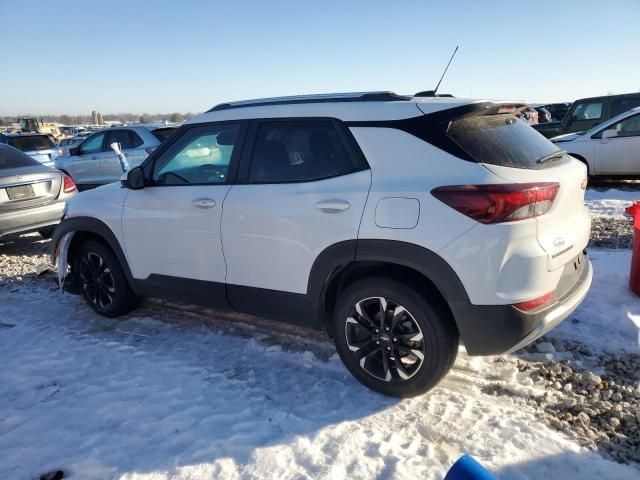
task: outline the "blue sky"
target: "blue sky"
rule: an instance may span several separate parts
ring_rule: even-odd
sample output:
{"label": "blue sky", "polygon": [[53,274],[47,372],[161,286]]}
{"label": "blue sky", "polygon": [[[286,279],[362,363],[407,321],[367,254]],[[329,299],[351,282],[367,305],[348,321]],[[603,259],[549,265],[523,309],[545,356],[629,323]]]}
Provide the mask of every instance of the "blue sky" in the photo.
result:
{"label": "blue sky", "polygon": [[391,90],[405,94],[433,88],[454,47],[461,47],[440,89],[458,96],[522,99],[534,102],[557,101],[610,93],[640,91],[640,51],[637,33],[640,22],[640,0],[592,1],[462,1],[301,1],[142,1],[124,0],[35,2],[30,0],[0,0],[0,44],[3,66],[0,78],[0,114],[49,113],[87,114],[94,109],[107,113],[126,112],[144,113],[202,111],[221,101],[294,94],[373,90]]}

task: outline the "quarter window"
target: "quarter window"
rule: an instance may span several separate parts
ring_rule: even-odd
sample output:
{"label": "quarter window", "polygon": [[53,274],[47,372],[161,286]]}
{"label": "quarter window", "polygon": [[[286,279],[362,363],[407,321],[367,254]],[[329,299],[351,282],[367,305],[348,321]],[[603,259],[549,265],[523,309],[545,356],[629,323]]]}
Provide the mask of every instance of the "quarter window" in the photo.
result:
{"label": "quarter window", "polygon": [[611,113],[611,117],[616,116],[640,105],[640,96],[635,97],[627,98],[621,98],[617,99],[612,102]]}
{"label": "quarter window", "polygon": [[220,184],[226,183],[229,167],[239,133],[239,124],[227,124],[225,125],[212,125],[190,128],[165,151],[159,156],[154,165],[153,180],[156,185]]}
{"label": "quarter window", "polygon": [[270,122],[262,122],[259,127],[253,152],[249,174],[249,182],[292,182],[316,180],[350,173],[361,169],[362,165],[350,155],[343,140],[336,129],[333,121],[318,121]]}
{"label": "quarter window", "polygon": [[603,103],[601,102],[592,102],[590,103],[583,103],[578,105],[575,109],[572,114],[572,118],[574,121],[587,120],[595,120],[600,119],[602,115]]}

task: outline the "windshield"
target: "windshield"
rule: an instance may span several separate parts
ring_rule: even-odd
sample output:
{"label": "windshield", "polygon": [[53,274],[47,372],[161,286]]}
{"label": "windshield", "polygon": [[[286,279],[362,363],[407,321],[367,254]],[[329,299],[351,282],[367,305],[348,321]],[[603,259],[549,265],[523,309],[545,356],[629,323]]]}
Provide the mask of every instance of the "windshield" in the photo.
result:
{"label": "windshield", "polygon": [[497,109],[490,109],[460,117],[449,122],[445,133],[478,162],[495,165],[519,168],[534,169],[546,168],[550,162],[540,163],[536,160],[549,156],[560,149],[527,124],[510,113],[505,114],[497,113]]}

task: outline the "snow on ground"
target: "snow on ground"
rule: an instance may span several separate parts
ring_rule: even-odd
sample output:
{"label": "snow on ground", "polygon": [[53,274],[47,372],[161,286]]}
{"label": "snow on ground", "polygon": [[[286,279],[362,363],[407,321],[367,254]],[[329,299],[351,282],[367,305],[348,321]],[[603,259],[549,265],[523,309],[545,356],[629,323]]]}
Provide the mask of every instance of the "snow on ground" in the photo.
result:
{"label": "snow on ground", "polygon": [[577,322],[565,321],[549,333],[549,337],[577,341],[588,345],[592,351],[615,353],[619,352],[640,353],[640,299],[630,291],[628,286],[632,252],[627,250],[590,249],[589,254],[594,270],[594,281],[588,296],[572,316]]}
{"label": "snow on ground", "polygon": [[[274,332],[268,322],[250,324],[150,303],[118,323],[95,315],[80,298],[52,291],[48,280],[40,279],[17,286],[9,283],[0,293],[0,479],[34,478],[57,467],[65,471],[65,478],[87,479],[322,478],[441,478],[461,453],[469,453],[504,479],[574,478],[638,479],[639,466],[617,464],[585,449],[566,436],[543,425],[535,411],[523,407],[516,397],[529,395],[531,388],[517,383],[518,371],[511,357],[469,359],[462,351],[450,375],[431,393],[404,401],[383,397],[364,388],[351,377],[334,354],[333,346],[317,335],[289,328]],[[625,293],[629,252],[594,251],[595,284],[585,305],[577,313],[580,323],[565,322],[557,334],[584,341],[592,348],[630,349],[637,347],[637,331],[630,327],[629,317],[640,312],[640,301]],[[516,396],[493,396],[482,392],[495,385],[507,386]]]}
{"label": "snow on ground", "polygon": [[617,219],[626,219],[624,211],[633,201],[640,200],[640,191],[636,190],[627,190],[608,188],[588,188],[585,194],[585,204],[593,216],[600,217],[611,217]]}

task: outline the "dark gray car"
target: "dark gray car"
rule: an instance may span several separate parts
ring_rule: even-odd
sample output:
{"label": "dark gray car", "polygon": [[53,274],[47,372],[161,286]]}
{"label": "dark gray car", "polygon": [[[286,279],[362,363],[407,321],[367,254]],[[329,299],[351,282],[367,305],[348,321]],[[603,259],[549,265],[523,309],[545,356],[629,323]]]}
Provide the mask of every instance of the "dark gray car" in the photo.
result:
{"label": "dark gray car", "polygon": [[65,205],[67,200],[76,194],[77,190],[73,180],[59,171],[43,165],[22,152],[5,144],[0,144],[0,238],[34,231],[38,231],[42,236],[47,237],[51,235],[55,226],[59,223],[63,215]]}

